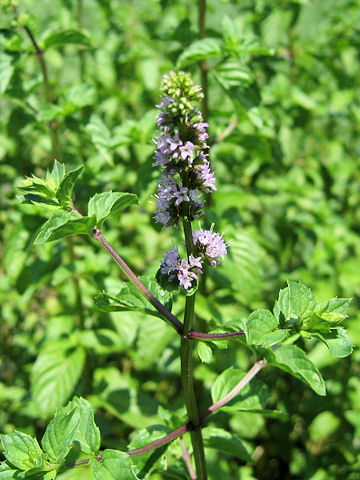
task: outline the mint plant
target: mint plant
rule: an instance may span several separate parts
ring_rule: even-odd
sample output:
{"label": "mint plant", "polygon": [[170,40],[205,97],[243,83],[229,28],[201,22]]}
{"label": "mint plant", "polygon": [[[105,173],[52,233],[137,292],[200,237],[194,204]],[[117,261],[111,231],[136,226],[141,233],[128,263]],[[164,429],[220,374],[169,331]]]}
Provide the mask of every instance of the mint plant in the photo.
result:
{"label": "mint plant", "polygon": [[[140,279],[119,253],[121,243],[115,248],[104,236],[103,230],[109,217],[137,203],[136,194],[110,191],[95,194],[89,197],[85,213],[74,201],[77,186],[84,168],[80,166],[66,171],[65,165],[56,161],[44,179],[34,175],[26,179],[19,188],[24,203],[30,205],[30,212],[40,212],[48,218],[37,233],[34,244],[41,245],[70,238],[78,234],[86,235],[86,240],[94,241],[106,251],[118,265],[128,281],[117,295],[102,291],[96,296],[95,305],[100,312],[137,312],[144,324],[150,315],[165,321],[168,328],[175,332],[179,345],[182,398],[186,408],[160,412],[164,423],[148,426],[137,433],[125,447],[101,449],[102,433],[94,419],[93,401],[96,409],[96,399],[91,396],[86,400],[88,386],[86,381],[92,341],[85,319],[81,318],[76,328],[39,354],[33,373],[37,399],[44,402],[39,408],[50,412],[58,408],[39,441],[31,435],[17,431],[1,434],[5,459],[0,468],[0,478],[49,479],[64,478],[73,470],[95,480],[150,478],[153,471],[161,471],[170,478],[188,478],[204,480],[208,477],[206,459],[211,448],[234,456],[245,462],[253,461],[248,445],[233,432],[207,423],[217,411],[259,413],[266,417],[281,417],[281,412],[265,408],[269,395],[266,379],[273,366],[281,369],[305,383],[320,396],[326,395],[325,383],[320,372],[308,355],[304,346],[309,342],[319,341],[325,344],[335,358],[347,357],[352,351],[352,343],[344,326],[351,299],[335,298],[318,303],[310,289],[301,282],[289,281],[287,287],[280,291],[272,311],[263,308],[255,310],[245,319],[240,318],[223,332],[220,325],[208,331],[201,331],[198,326],[195,309],[199,286],[232,248],[226,241],[226,235],[201,226],[206,199],[216,189],[214,173],[210,165],[207,127],[198,108],[202,98],[201,88],[193,84],[189,74],[179,71],[164,76],[157,123],[161,133],[156,139],[154,168],[161,167],[161,177],[155,197],[154,219],[164,227],[173,227],[179,240],[179,231],[183,230],[183,240],[166,252],[153,279]],[[249,350],[253,359],[253,366],[246,372],[238,368],[227,368],[211,382],[211,401],[204,409],[194,377],[194,346],[198,345],[200,359],[210,362],[212,349],[227,348],[229,342],[237,342],[237,348]],[[65,375],[70,386],[55,399],[51,387],[54,375]],[[68,390],[72,393],[83,375],[83,397],[76,396],[66,405]],[[112,333],[108,330],[95,332],[105,348]],[[183,316],[173,312],[172,304],[184,297]],[[119,410],[123,399],[119,391]],[[262,371],[260,378],[253,379]]]}

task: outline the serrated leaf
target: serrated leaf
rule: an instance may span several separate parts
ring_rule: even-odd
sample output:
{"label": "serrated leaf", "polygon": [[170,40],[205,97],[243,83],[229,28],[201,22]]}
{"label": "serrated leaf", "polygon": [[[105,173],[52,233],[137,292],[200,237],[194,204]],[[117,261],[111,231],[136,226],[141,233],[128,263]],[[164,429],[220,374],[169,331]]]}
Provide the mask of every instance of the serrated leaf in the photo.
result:
{"label": "serrated leaf", "polygon": [[[15,432],[8,434],[2,434],[1,438],[4,448],[4,455],[9,462],[20,470],[27,471],[36,468],[41,468],[44,462],[45,457],[36,439],[24,433],[15,431]],[[1,473],[0,478],[1,480]]]}
{"label": "serrated leaf", "polygon": [[72,402],[58,411],[47,427],[41,442],[43,448],[49,459],[60,467],[70,450],[74,439],[75,432],[78,426],[80,420],[80,416],[75,405],[74,406]]}
{"label": "serrated leaf", "polygon": [[109,215],[113,213],[124,209],[130,205],[137,202],[137,196],[133,194],[128,193],[114,192],[104,192],[99,194],[95,194],[88,202],[88,214],[90,217],[95,216],[97,224],[100,225]]}
{"label": "serrated leaf", "polygon": [[[246,323],[246,327],[245,331],[247,340],[250,345],[263,345],[263,342],[269,343],[270,342],[266,339],[266,335],[275,330],[278,326],[278,321],[272,313],[269,310],[261,309],[251,313]],[[275,337],[275,342],[276,344],[277,337]]]}
{"label": "serrated leaf", "polygon": [[203,38],[205,39],[198,40],[194,42],[182,52],[177,61],[177,67],[182,68],[195,62],[211,57],[218,57],[224,54],[221,43],[218,39],[212,38]]}
{"label": "serrated leaf", "polygon": [[44,348],[40,353],[32,369],[31,376],[31,391],[34,402],[39,406],[39,413],[42,417],[47,418],[54,412],[57,407],[63,405],[68,399],[72,393],[79,379],[82,372],[85,360],[85,353],[83,347],[79,346],[75,347],[66,340],[60,340]]}
{"label": "serrated leaf", "polygon": [[315,311],[316,315],[327,322],[334,324],[339,323],[347,317],[348,312],[352,299],[350,298],[334,298],[322,303],[321,303],[316,306]]}
{"label": "serrated leaf", "polygon": [[0,95],[3,95],[6,90],[6,89],[13,74],[14,70],[14,66],[12,63],[12,57],[1,52],[0,57]]}
{"label": "serrated leaf", "polygon": [[63,208],[67,208],[71,207],[72,203],[72,196],[74,187],[77,181],[83,170],[83,165],[77,168],[66,173],[60,181],[59,186],[56,192],[56,197]]}
{"label": "serrated leaf", "polygon": [[41,228],[35,240],[34,244],[40,244],[65,238],[68,236],[76,234],[90,234],[96,223],[95,217],[79,217],[75,213],[63,211],[57,211]]}
{"label": "serrated leaf", "polygon": [[311,290],[302,283],[298,282],[289,281],[287,288],[280,290],[279,295],[274,311],[279,319],[279,312],[282,313],[286,321],[293,319],[303,321],[311,317],[315,310],[316,304],[314,296]]}
{"label": "serrated leaf", "polygon": [[224,430],[220,428],[210,427],[206,427],[202,429],[202,431],[205,447],[212,448],[238,458],[247,462],[251,462],[251,457],[250,455],[239,438]]}
{"label": "serrated leaf", "polygon": [[326,394],[325,383],[320,373],[317,368],[313,363],[306,355],[304,351],[294,345],[281,345],[273,350],[267,351],[267,358],[270,363],[286,371],[306,383],[318,394],[322,396]]}
{"label": "serrated leaf", "polygon": [[253,76],[250,70],[234,60],[225,62],[219,65],[216,70],[226,84],[228,88],[232,87],[247,86],[251,84],[254,80]]}
{"label": "serrated leaf", "polygon": [[318,338],[324,342],[327,346],[333,355],[338,358],[343,358],[351,354],[353,350],[353,344],[351,340],[348,335],[346,330],[342,328],[338,328],[326,333],[313,333],[312,335]]}
{"label": "serrated leaf", "polygon": [[[252,380],[249,384],[244,387],[237,396],[221,408],[226,411],[258,411],[264,408],[269,397],[269,394],[266,385],[256,380]],[[211,387],[211,395],[214,403],[224,397],[241,381],[245,374],[242,370],[230,368],[220,374],[215,380]]]}
{"label": "serrated leaf", "polygon": [[[154,450],[132,458],[134,465],[136,465],[136,472],[139,477],[143,478],[151,472],[156,467],[161,467],[163,462],[163,455],[169,444],[166,444]],[[132,450],[140,448],[170,433],[171,429],[162,425],[153,425],[140,431],[130,443],[127,449]]]}
{"label": "serrated leaf", "polygon": [[132,470],[132,462],[130,456],[124,452],[108,449],[102,453],[102,460],[100,461],[90,458],[89,463],[93,472],[95,480],[135,480],[138,478]]}
{"label": "serrated leaf", "polygon": [[56,160],[55,159],[54,164],[51,173],[51,175],[55,180],[56,183],[58,186],[64,177],[66,172],[64,164],[59,162]]}
{"label": "serrated leaf", "polygon": [[[74,399],[68,404],[73,405],[76,409],[76,412],[79,416],[79,421],[72,441],[79,443],[81,451],[87,454],[96,454],[100,448],[101,440],[100,430],[96,425],[94,419],[94,413],[91,404],[83,398],[74,397]],[[69,409],[73,407],[68,406]]]}
{"label": "serrated leaf", "polygon": [[76,44],[85,46],[89,47],[91,44],[89,36],[83,32],[79,30],[71,29],[66,29],[61,31],[48,34],[43,40],[45,49],[52,47],[60,47],[69,44]]}

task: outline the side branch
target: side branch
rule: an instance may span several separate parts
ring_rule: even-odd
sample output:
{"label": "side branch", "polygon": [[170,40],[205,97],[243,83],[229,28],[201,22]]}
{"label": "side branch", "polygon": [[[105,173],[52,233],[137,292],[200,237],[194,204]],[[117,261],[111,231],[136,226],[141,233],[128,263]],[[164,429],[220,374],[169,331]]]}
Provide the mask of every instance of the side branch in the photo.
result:
{"label": "side branch", "polygon": [[125,262],[115,250],[107,241],[104,237],[101,231],[97,229],[93,229],[93,236],[108,252],[117,263],[120,267],[123,272],[129,279],[138,289],[149,301],[165,318],[173,327],[181,336],[183,332],[183,325],[178,318],[171,313],[150,291],[138,278]]}
{"label": "side branch", "polygon": [[[207,417],[214,413],[234,398],[260,371],[265,365],[265,360],[258,360],[241,380],[228,394],[212,405],[204,412],[199,416],[202,423],[207,419]],[[194,425],[190,422],[180,427],[161,438],[154,441],[148,444],[143,447],[125,452],[130,456],[137,456],[148,452],[172,441],[184,434],[184,433],[194,431],[195,429]],[[73,466],[82,465],[88,463],[89,459],[85,459],[70,463],[66,466]],[[102,456],[99,455],[95,458],[101,462]],[[202,424],[199,428],[201,428]]]}

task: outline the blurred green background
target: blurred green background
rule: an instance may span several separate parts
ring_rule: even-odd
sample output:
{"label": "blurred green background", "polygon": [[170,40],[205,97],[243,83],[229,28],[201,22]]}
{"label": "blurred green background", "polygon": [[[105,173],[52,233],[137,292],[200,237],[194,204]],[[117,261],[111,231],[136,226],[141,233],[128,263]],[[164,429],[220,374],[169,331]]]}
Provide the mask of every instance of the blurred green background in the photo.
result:
{"label": "blurred green background", "polygon": [[[32,172],[42,177],[56,158],[70,167],[86,164],[76,196],[76,206],[83,212],[89,195],[109,190],[137,193],[141,203],[105,222],[104,234],[139,275],[154,276],[165,251],[181,241],[181,231],[163,230],[152,220],[158,170],[152,167],[156,113],[162,74],[179,67],[192,73],[197,84],[201,82],[199,60],[207,67],[208,88],[206,92],[211,149],[210,157],[219,188],[209,201],[204,226],[214,223],[230,246],[230,254],[221,267],[208,273],[206,284],[197,302],[198,331],[240,325],[253,308],[270,308],[287,279],[302,281],[313,290],[318,302],[333,297],[354,297],[347,327],[356,348],[352,356],[337,362],[322,344],[310,342],[304,346],[327,380],[328,396],[320,397],[289,375],[270,368],[259,375],[269,388],[268,408],[283,411],[282,418],[267,418],[251,413],[217,413],[208,424],[228,429],[244,440],[255,461],[248,464],[234,455],[208,449],[210,479],[300,479],[319,480],[358,479],[360,470],[360,331],[359,324],[360,266],[360,189],[359,0],[207,1],[205,38],[199,41],[198,8],[196,1],[51,0],[10,2],[3,0],[0,21],[0,229],[2,233],[0,279],[0,431],[7,433],[15,428],[34,435],[42,433],[55,408],[76,394],[85,396],[94,406],[103,437],[103,448],[123,448],[134,430],[168,420],[163,410],[182,412],[177,336],[160,320],[131,313],[106,313],[98,311],[93,297],[104,290],[114,294],[124,285],[118,268],[92,240],[82,237],[37,247],[32,242],[45,218],[39,207],[20,204],[15,187]],[[211,403],[209,389],[216,375],[230,366],[247,369],[255,360],[239,340],[222,347],[201,348],[195,374],[200,402],[204,409]],[[58,357],[51,391],[44,388],[42,364],[54,351]],[[75,371],[67,370],[66,359],[80,342],[83,348]],[[154,472],[150,478],[186,478],[181,466],[175,465],[176,476]],[[76,470],[63,475],[65,480],[81,478]],[[179,315],[184,305],[180,297],[172,309]],[[44,59],[49,82],[44,81]]]}

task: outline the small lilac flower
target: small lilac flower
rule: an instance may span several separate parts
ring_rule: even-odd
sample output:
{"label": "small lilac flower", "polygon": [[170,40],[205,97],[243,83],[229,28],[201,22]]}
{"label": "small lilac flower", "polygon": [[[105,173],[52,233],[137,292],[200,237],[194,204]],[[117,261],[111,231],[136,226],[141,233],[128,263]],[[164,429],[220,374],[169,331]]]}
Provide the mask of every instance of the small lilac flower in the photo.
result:
{"label": "small lilac flower", "polygon": [[220,259],[224,258],[227,253],[227,248],[226,244],[222,238],[222,234],[216,233],[211,230],[207,230],[193,231],[193,239],[195,248],[198,253],[204,258],[209,261],[210,264],[215,267],[220,263]]}
{"label": "small lilac flower", "polygon": [[166,252],[164,259],[161,263],[161,273],[169,276],[169,281],[173,281],[177,278],[179,285],[186,289],[191,288],[194,281],[198,278],[198,274],[202,273],[201,257],[195,257],[191,254],[188,259],[180,259],[177,247],[175,247]]}

